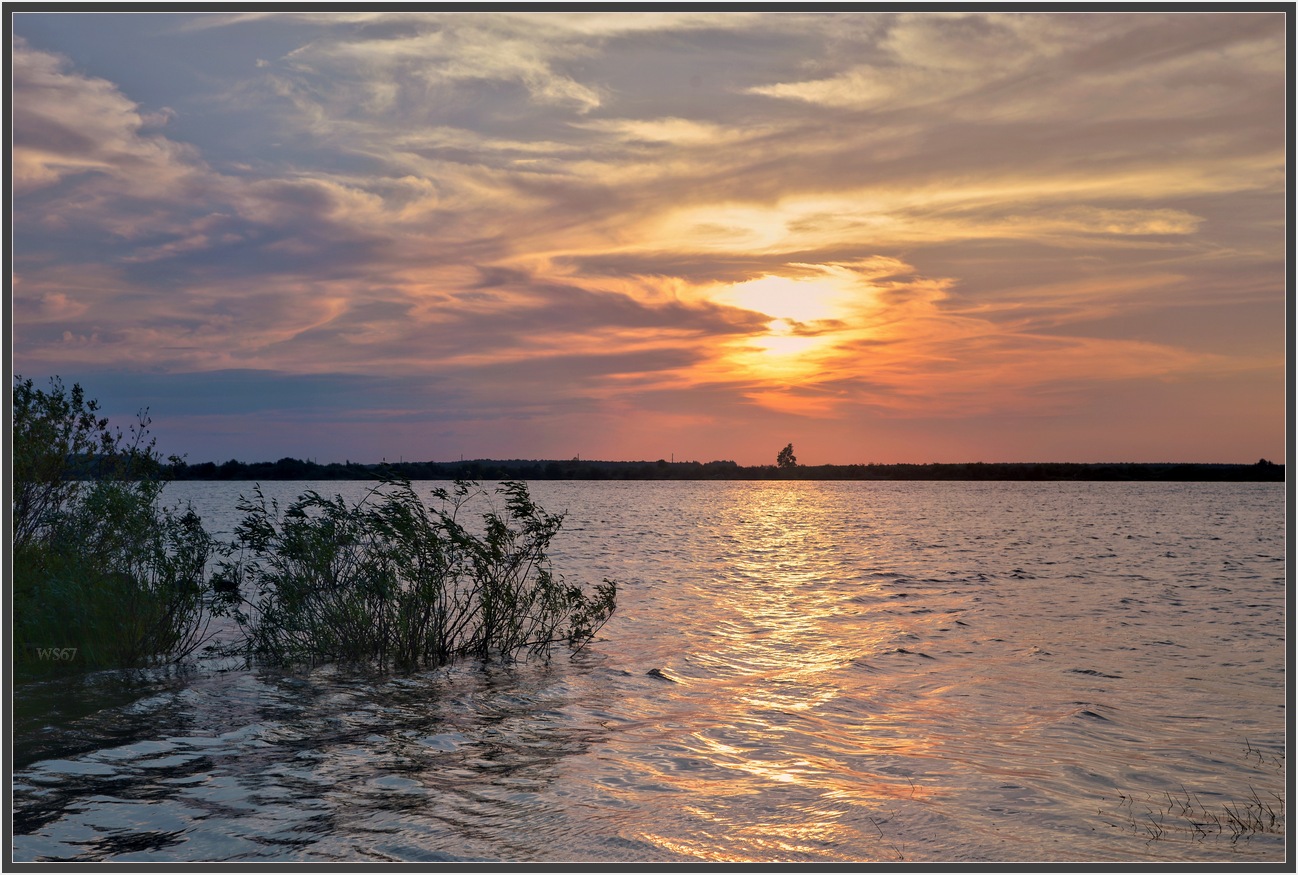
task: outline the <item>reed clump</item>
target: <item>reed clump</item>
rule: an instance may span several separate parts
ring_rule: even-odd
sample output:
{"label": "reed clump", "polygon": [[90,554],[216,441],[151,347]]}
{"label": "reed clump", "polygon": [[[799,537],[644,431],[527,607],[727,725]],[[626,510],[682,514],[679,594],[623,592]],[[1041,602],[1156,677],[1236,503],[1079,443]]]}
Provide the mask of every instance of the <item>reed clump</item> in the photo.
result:
{"label": "reed clump", "polygon": [[[434,507],[424,504],[407,479],[384,480],[355,505],[309,490],[282,510],[259,491],[239,503],[243,517],[229,556],[217,565],[216,588],[231,594],[226,606],[243,631],[248,655],[267,663],[363,661],[401,668],[443,664],[460,657],[516,659],[524,654],[548,658],[555,644],[580,650],[615,611],[616,584],[606,579],[589,593],[553,572],[547,550],[562,524],[563,514],[549,514],[533,502],[523,481],[505,482],[495,491],[504,497],[504,510],[491,505],[489,494],[473,481],[456,481],[453,489],[433,490]],[[472,526],[461,518],[474,516],[467,505],[486,498],[489,507]]]}

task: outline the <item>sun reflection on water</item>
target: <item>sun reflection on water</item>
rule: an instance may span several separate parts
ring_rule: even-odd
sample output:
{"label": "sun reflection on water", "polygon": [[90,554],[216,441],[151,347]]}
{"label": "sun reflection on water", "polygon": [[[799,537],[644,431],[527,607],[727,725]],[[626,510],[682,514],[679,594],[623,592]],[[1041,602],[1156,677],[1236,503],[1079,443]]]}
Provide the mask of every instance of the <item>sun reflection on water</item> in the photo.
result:
{"label": "sun reflection on water", "polygon": [[[790,858],[839,859],[836,848],[857,845],[890,805],[920,801],[942,791],[929,780],[897,766],[940,756],[938,743],[914,729],[913,715],[921,712],[925,723],[944,719],[932,709],[954,707],[954,700],[906,701],[862,682],[870,664],[898,656],[897,651],[927,637],[939,617],[900,608],[869,571],[873,561],[868,520],[831,519],[815,494],[821,483],[774,483],[757,485],[715,516],[702,534],[715,559],[696,581],[709,614],[691,618],[692,638],[672,668],[687,678],[689,687],[672,689],[683,708],[697,701],[701,724],[674,736],[675,745],[693,762],[651,760],[646,766],[693,802],[680,810],[689,823],[677,831],[660,828],[640,836],[676,853],[709,860]],[[746,806],[741,827],[732,813],[736,798],[767,799],[787,799],[780,807]],[[855,546],[847,556],[842,548],[848,531]],[[878,857],[895,859],[895,853],[882,844]],[[715,845],[699,839],[704,834],[718,836]]]}

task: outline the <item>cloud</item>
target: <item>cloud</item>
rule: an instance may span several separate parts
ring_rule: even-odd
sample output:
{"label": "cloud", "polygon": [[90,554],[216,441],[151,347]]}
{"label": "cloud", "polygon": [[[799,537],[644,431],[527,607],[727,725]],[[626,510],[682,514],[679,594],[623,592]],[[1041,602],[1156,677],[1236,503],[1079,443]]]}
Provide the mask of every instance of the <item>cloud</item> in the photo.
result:
{"label": "cloud", "polygon": [[[1262,14],[296,14],[175,17],[160,36],[140,31],[137,53],[81,50],[93,17],[71,15],[14,41],[14,358],[26,369],[195,374],[249,369],[279,387],[290,377],[352,376],[360,387],[432,379],[442,393],[410,397],[442,408],[462,435],[497,419],[651,429],[648,412],[708,435],[767,416],[845,423],[869,414],[914,419],[1059,409],[1118,383],[1257,371],[1284,349],[1266,305],[1283,297],[1285,161],[1283,17]],[[1207,314],[1227,299],[1241,303],[1229,337],[1214,335]],[[162,51],[184,54],[190,77],[147,76]],[[418,416],[376,387],[375,415]],[[338,382],[339,403],[365,394]]]}
{"label": "cloud", "polygon": [[667,117],[654,119],[600,119],[573,123],[574,127],[597,131],[609,135],[626,144],[643,144],[647,145],[668,144],[679,147],[707,146],[714,147],[749,138],[755,134],[751,131],[742,131],[718,124],[688,119]]}
{"label": "cloud", "polygon": [[482,81],[520,85],[533,103],[571,108],[582,114],[600,106],[598,91],[575,80],[561,68],[586,53],[582,41],[560,38],[563,30],[546,25],[544,19],[526,21],[508,16],[449,16],[437,18],[388,19],[389,29],[370,37],[366,32],[323,36],[291,52],[281,62],[316,87],[296,92],[304,107],[314,100],[331,115],[374,114],[395,109],[422,114],[421,105],[446,93],[443,89]]}
{"label": "cloud", "polygon": [[130,192],[146,196],[181,184],[198,169],[195,151],[158,135],[145,134],[145,130],[165,123],[167,112],[144,114],[110,82],[75,72],[66,58],[31,48],[21,37],[14,38],[11,71],[11,100],[13,140],[12,166],[15,191],[18,195],[52,186],[69,177],[90,174],[110,182],[119,194]]}

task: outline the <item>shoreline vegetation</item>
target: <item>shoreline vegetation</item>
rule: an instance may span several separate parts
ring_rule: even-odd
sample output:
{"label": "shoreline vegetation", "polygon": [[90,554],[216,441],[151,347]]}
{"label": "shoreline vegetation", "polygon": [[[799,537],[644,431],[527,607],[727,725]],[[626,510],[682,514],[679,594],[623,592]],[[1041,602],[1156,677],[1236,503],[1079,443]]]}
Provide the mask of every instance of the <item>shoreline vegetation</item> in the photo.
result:
{"label": "shoreline vegetation", "polygon": [[970,463],[804,465],[796,464],[741,466],[732,461],[705,462],[562,460],[499,460],[481,459],[447,462],[322,463],[286,457],[274,462],[173,463],[167,473],[173,480],[252,481],[311,480],[477,480],[803,480],[934,481],[953,480],[992,481],[1139,481],[1284,482],[1286,466],[1263,459],[1251,464],[1209,463]]}
{"label": "shoreline vegetation", "polygon": [[[467,478],[434,492],[431,508],[397,472],[386,472],[362,500],[353,504],[309,490],[284,508],[265,499],[259,487],[238,502],[243,519],[230,543],[209,535],[193,508],[167,508],[161,493],[183,461],[157,454],[145,410],[127,433],[115,431],[78,384],[68,388],[55,376],[46,391],[16,375],[13,398],[12,656],[18,680],[103,668],[137,668],[184,662],[200,649],[267,664],[288,665],[349,661],[405,671],[471,657],[486,660],[548,659],[563,644],[575,653],[587,645],[615,610],[617,585],[608,579],[587,589],[552,570],[547,548],[565,519],[532,503],[525,483],[512,479],[489,491]],[[209,643],[211,620],[230,615],[238,625],[241,639],[223,647]]]}

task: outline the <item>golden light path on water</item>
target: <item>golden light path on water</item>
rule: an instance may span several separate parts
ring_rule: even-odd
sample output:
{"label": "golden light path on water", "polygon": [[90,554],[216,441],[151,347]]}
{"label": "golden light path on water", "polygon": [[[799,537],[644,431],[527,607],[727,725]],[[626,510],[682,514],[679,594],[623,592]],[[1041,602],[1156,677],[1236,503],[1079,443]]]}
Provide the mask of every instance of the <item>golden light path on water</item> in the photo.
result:
{"label": "golden light path on water", "polygon": [[[844,816],[855,810],[867,818],[894,799],[923,799],[941,790],[852,765],[876,752],[896,757],[937,756],[923,734],[904,731],[916,703],[858,710],[857,702],[842,705],[855,713],[852,720],[831,725],[815,714],[833,708],[848,688],[835,675],[857,670],[856,656],[863,651],[888,650],[892,641],[922,637],[933,621],[920,614],[905,618],[870,610],[861,591],[846,592],[838,585],[843,571],[833,537],[836,527],[818,516],[819,509],[799,490],[764,489],[741,507],[730,507],[709,535],[721,544],[744,545],[717,557],[724,565],[724,585],[711,599],[717,622],[707,647],[691,647],[690,665],[681,669],[688,699],[702,698],[722,723],[689,733],[683,747],[713,768],[698,772],[667,767],[654,776],[693,800],[681,809],[716,841],[684,841],[646,830],[640,838],[693,857],[716,861],[819,854],[860,830],[860,821],[843,825]],[[802,800],[768,821],[753,817],[753,809],[740,804],[745,796],[794,790]],[[804,743],[786,743],[793,733],[818,740],[810,754]],[[855,561],[870,562],[869,545],[862,545]],[[850,625],[850,636],[834,634],[839,625]],[[940,721],[943,717],[928,710],[923,719]],[[718,782],[733,788],[718,797]]]}

